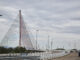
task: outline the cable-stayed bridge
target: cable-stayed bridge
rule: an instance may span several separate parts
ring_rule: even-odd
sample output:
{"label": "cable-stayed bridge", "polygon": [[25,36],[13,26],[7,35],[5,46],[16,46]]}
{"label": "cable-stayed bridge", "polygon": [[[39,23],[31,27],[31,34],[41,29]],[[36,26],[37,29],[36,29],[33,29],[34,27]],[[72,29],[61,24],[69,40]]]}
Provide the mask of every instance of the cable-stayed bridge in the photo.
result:
{"label": "cable-stayed bridge", "polygon": [[13,23],[6,34],[5,35],[0,44],[0,46],[9,47],[19,46],[20,47],[25,47],[27,49],[34,49],[34,46],[31,39],[30,40],[30,35],[28,30],[23,19],[21,12],[21,10],[19,10],[18,18],[13,21]]}
{"label": "cable-stayed bridge", "polygon": [[[19,14],[17,18],[17,19],[14,20],[12,25],[11,25],[9,29],[2,40],[0,44],[0,46],[7,47],[14,47],[15,46],[24,47],[28,50],[35,50],[35,43],[33,43],[33,39],[32,41],[30,35],[28,28],[27,29],[27,24],[26,26],[22,16],[21,11],[22,10],[19,10]],[[38,59],[42,60],[46,60],[51,59],[58,57],[61,57],[69,54],[69,52],[66,53],[64,49],[64,51],[59,51],[59,53],[56,53],[55,51],[55,53],[52,51],[41,52],[41,49],[40,52],[30,53],[29,53],[25,54],[27,53],[23,54],[18,53],[12,54],[14,53],[8,54],[0,54],[0,59],[9,59],[7,60],[11,59],[9,60],[13,59],[17,59],[16,58],[21,59],[25,59],[32,60],[30,59],[35,60],[40,60]]]}

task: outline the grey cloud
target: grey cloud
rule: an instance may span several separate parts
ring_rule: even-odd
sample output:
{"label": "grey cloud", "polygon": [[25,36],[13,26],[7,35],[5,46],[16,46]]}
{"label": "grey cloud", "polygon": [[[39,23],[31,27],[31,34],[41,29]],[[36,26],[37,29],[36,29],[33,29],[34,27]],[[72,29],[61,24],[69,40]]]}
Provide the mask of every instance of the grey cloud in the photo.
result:
{"label": "grey cloud", "polygon": [[61,30],[61,33],[69,33],[76,34],[80,34],[80,26],[68,26],[70,27],[66,27]]}
{"label": "grey cloud", "polygon": [[10,20],[10,22],[13,18],[12,15],[13,17],[12,13],[11,13],[8,11],[4,10],[0,10],[0,12],[3,16],[1,17],[7,19],[5,20]]}
{"label": "grey cloud", "polygon": [[[71,11],[69,12],[73,11],[73,12],[78,9],[79,9],[79,5],[77,6],[76,2],[79,2],[79,0],[75,1],[76,0],[72,1],[74,0],[66,0],[68,1],[64,0],[53,0],[55,1],[51,0],[52,1],[46,0],[41,1],[43,0],[40,1],[40,0],[35,1],[37,0],[31,1],[33,0],[27,0],[21,1],[23,0],[15,0],[17,1],[14,0],[13,2],[10,0],[5,1],[7,2],[2,1],[1,3],[4,3],[2,5],[10,6],[14,8],[18,8],[16,9],[21,8],[23,8],[23,10],[26,10],[30,8],[34,8],[36,10],[32,10],[32,12],[31,11],[28,13],[28,15],[27,14],[27,13],[24,12],[25,15],[28,16],[28,17],[26,18],[32,21],[34,20],[37,24],[38,20],[41,20],[41,21],[45,20],[45,22],[49,22],[55,24],[61,24],[67,22],[66,19],[62,18],[64,14],[65,18],[66,17],[71,14],[65,15],[66,12],[67,14],[67,11]],[[54,17],[52,18],[48,16],[56,15],[56,16],[60,14],[62,16],[56,17]],[[47,12],[45,13],[42,12],[42,13],[39,11],[43,10]],[[29,14],[30,12],[33,13],[33,15],[32,13],[29,17]],[[76,4],[73,3],[74,1],[75,3]],[[9,3],[10,1],[10,5]],[[9,16],[11,17],[13,16]],[[12,18],[8,18],[10,19]],[[39,25],[41,25],[40,23]],[[66,7],[67,6],[69,7]],[[37,18],[38,16],[38,19]]]}
{"label": "grey cloud", "polygon": [[76,18],[71,18],[71,20],[76,20],[80,21],[80,17],[74,17]]}

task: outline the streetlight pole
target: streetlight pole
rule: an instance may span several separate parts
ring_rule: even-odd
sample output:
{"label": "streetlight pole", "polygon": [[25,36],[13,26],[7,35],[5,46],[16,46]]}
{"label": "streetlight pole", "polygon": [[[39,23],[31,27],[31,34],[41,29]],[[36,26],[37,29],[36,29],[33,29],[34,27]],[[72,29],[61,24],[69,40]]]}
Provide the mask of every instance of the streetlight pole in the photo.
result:
{"label": "streetlight pole", "polygon": [[1,14],[0,16],[2,16]]}
{"label": "streetlight pole", "polygon": [[52,38],[51,45],[51,49],[52,51],[53,44],[53,40]]}
{"label": "streetlight pole", "polygon": [[[0,15],[0,16],[4,16],[2,15]],[[1,44],[0,43],[0,45],[1,45]]]}
{"label": "streetlight pole", "polygon": [[48,51],[49,49],[49,40],[50,36],[48,34]]}
{"label": "streetlight pole", "polygon": [[74,39],[74,49],[76,49],[76,41]]}
{"label": "streetlight pole", "polygon": [[38,37],[38,31],[40,30],[36,30],[36,51],[37,49],[37,45],[38,41],[37,43]]}

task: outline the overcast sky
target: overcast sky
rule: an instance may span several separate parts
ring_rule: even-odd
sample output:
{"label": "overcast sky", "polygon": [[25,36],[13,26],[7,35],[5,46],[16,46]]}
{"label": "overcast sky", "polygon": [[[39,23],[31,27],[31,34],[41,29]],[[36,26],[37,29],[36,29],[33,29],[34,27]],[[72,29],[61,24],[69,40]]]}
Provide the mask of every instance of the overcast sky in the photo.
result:
{"label": "overcast sky", "polygon": [[73,45],[77,45],[76,46],[76,48],[80,48],[80,0],[0,0],[0,14],[1,14],[4,16],[0,16],[0,41],[2,40],[8,30],[11,25],[11,24],[14,20],[18,14],[18,12],[21,8],[22,12],[22,14],[25,22],[28,26],[34,37],[35,40],[35,36],[36,32],[35,30],[39,30],[38,35],[38,43],[40,47],[41,48],[45,48],[47,43],[48,38],[48,34],[50,37],[49,39],[50,41],[53,40],[53,48],[59,47],[63,47],[64,45],[64,48],[74,48],[75,46]]}

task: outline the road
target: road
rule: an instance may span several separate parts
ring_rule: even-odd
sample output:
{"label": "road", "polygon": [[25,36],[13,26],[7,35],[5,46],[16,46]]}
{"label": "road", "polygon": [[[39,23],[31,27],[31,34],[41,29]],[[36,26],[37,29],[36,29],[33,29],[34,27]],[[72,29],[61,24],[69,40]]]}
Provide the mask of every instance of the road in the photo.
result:
{"label": "road", "polygon": [[78,57],[78,53],[74,52],[75,53],[72,53],[66,56],[54,59],[51,60],[80,60],[80,57]]}

